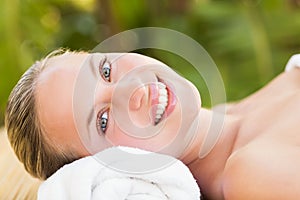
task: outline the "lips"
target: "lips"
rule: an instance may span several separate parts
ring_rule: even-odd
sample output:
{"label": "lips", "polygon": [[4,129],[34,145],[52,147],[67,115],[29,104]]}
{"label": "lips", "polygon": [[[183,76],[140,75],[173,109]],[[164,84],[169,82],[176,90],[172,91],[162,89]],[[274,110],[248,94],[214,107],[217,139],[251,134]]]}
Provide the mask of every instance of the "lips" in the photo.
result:
{"label": "lips", "polygon": [[150,84],[150,88],[151,106],[152,116],[154,126],[155,125],[159,124],[160,122],[172,113],[175,108],[177,100],[171,87],[162,80],[158,78],[158,82],[154,84]]}

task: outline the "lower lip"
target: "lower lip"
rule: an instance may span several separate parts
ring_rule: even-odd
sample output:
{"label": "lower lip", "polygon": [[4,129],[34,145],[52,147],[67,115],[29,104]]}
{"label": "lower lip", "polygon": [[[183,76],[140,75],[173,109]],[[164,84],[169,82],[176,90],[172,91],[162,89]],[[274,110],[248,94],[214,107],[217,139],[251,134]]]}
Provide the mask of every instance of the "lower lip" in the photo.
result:
{"label": "lower lip", "polygon": [[169,86],[169,85],[162,81],[160,82],[162,82],[166,85],[168,96],[168,103],[164,113],[163,117],[167,117],[174,111],[177,101],[176,97],[173,91],[175,90]]}

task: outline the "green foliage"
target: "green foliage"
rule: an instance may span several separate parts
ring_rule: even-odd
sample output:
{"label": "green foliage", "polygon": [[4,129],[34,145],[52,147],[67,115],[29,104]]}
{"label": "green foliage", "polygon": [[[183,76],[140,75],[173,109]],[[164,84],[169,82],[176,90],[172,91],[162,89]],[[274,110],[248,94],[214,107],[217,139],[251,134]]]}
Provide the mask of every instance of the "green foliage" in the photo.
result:
{"label": "green foliage", "polygon": [[[261,87],[276,75],[282,71],[289,57],[293,54],[299,52],[300,46],[300,10],[296,0],[155,0],[81,0],[50,0],[46,1],[30,0],[2,0],[0,4],[1,8],[0,15],[0,34],[1,38],[0,49],[0,124],[3,123],[3,114],[9,93],[23,72],[36,60],[41,58],[54,49],[61,47],[66,47],[76,50],[89,50],[106,38],[118,32],[132,28],[147,26],[156,26],[170,28],[184,33],[196,40],[205,48],[215,61],[223,77],[229,102],[242,98]],[[194,75],[192,67],[187,68],[188,63],[182,59],[168,53],[159,51],[143,51],[157,58],[161,59],[195,83],[201,92],[203,97],[209,94],[201,78]],[[210,102],[204,98],[204,106],[210,106]]]}

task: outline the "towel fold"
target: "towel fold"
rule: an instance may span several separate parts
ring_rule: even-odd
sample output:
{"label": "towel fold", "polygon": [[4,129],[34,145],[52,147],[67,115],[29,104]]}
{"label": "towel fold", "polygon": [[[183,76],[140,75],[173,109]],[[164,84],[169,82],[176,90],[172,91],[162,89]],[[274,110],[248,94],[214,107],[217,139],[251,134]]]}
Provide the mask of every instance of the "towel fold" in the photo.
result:
{"label": "towel fold", "polygon": [[86,157],[73,162],[63,167],[45,181],[40,187],[38,193],[38,200],[45,200],[51,199],[60,200],[72,199],[81,200],[126,200],[161,200],[165,199],[172,200],[180,200],[184,199],[193,200],[200,200],[200,190],[195,180],[187,167],[180,161],[172,157],[168,156],[127,147],[112,147],[92,156]]}

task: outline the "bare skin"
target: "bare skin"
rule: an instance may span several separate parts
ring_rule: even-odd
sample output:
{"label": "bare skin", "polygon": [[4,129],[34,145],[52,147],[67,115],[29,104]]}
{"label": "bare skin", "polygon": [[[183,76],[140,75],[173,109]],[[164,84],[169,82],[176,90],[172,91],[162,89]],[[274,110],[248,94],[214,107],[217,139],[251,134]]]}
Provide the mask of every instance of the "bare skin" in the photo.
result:
{"label": "bare skin", "polygon": [[[198,158],[202,147],[202,143],[209,130],[213,111],[202,108],[200,110],[201,101],[196,106],[199,111],[199,127],[195,132],[196,136],[194,141],[189,147],[179,158],[188,166],[200,186],[202,194],[209,199],[279,199],[299,199],[300,193],[298,189],[300,185],[300,148],[300,135],[298,131],[300,127],[300,109],[299,105],[300,97],[300,70],[295,69],[288,72],[284,72],[259,91],[245,99],[229,106],[225,115],[220,113],[219,115],[224,118],[224,125],[217,142],[210,153],[203,158]],[[181,114],[176,106],[172,114],[168,117],[166,125],[160,134],[150,140],[138,140],[125,133],[113,123],[105,134],[96,134],[96,128],[92,131],[94,140],[84,145],[77,131],[73,120],[72,99],[73,91],[80,65],[88,55],[82,54],[62,57],[54,59],[48,65],[54,65],[40,75],[37,93],[37,102],[41,109],[39,115],[41,121],[49,139],[62,149],[73,149],[81,158],[109,146],[116,145],[134,146],[154,151],[173,137],[172,135],[180,119]],[[130,99],[129,112],[133,113],[136,122],[143,125],[149,121],[146,117],[149,112],[148,97],[143,90],[137,90]],[[157,62],[150,59],[132,54],[121,58],[116,63],[124,68],[117,68],[118,74],[113,74],[116,84],[121,75],[146,62],[152,64]],[[113,84],[105,84],[101,79],[99,83],[101,89],[96,95],[97,103],[93,108],[98,109],[111,103]],[[190,88],[189,93],[194,92],[193,88]],[[87,97],[83,101],[89,102]]]}
{"label": "bare skin", "polygon": [[[294,69],[280,75],[259,91],[245,99],[237,103],[230,106],[226,115],[234,121],[233,123],[226,123],[232,128],[224,129],[223,136],[209,155],[202,160],[198,159],[194,160],[189,166],[191,170],[198,179],[203,193],[209,199],[228,199],[232,200],[239,199],[262,199],[299,199],[300,195],[299,187],[300,185],[300,163],[299,159],[300,153],[300,138],[299,129],[300,109],[299,105],[300,97],[299,93],[300,85],[300,69]],[[226,149],[228,136],[232,135],[232,129],[235,133],[234,144],[225,163],[214,160],[224,157],[222,152]],[[216,165],[220,167],[211,167]]]}

